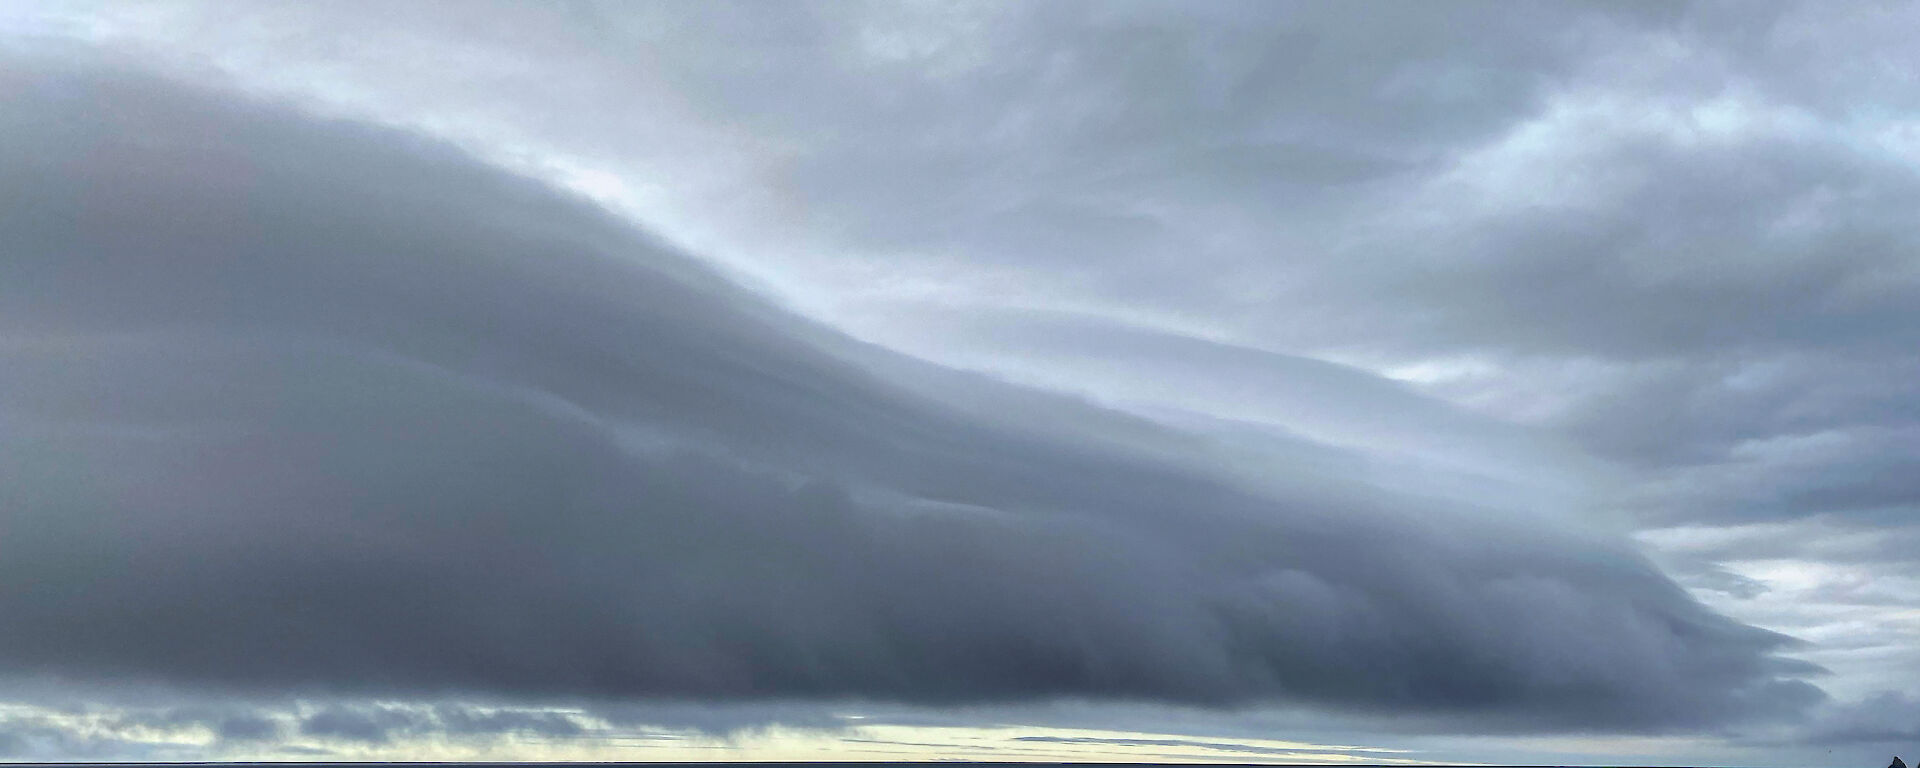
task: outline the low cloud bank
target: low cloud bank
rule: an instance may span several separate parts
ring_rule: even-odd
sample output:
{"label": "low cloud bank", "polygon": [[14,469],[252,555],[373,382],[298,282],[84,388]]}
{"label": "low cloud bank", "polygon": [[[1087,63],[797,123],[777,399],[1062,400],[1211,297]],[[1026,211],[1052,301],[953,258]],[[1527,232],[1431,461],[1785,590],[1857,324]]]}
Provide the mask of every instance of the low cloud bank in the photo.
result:
{"label": "low cloud bank", "polygon": [[[934,368],[855,344],[735,288],[694,260],[586,205],[412,135],[335,121],[112,68],[9,61],[0,131],[0,427],[0,670],[84,679],[152,680],[218,689],[296,688],[365,694],[746,700],[867,698],[929,705],[1079,698],[1226,706],[1280,701],[1361,713],[1449,714],[1495,727],[1662,730],[1795,713],[1821,697],[1801,666],[1775,656],[1789,640],[1708,612],[1621,541],[1377,490],[1340,476],[1259,481],[1209,468],[1214,442],[1057,397]],[[301,724],[345,734],[381,731],[346,715]]]}

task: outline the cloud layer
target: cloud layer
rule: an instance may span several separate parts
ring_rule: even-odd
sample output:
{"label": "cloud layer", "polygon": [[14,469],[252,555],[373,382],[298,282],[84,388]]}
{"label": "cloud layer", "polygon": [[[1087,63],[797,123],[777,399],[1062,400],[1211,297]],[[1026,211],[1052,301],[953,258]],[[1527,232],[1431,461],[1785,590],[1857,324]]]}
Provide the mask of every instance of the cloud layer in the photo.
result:
{"label": "cloud layer", "polygon": [[115,69],[32,59],[8,62],[0,160],[5,281],[0,281],[0,516],[0,665],[15,673],[156,680],[196,686],[587,698],[872,699],[939,704],[1085,697],[1217,705],[1289,701],[1358,712],[1452,715],[1493,727],[1662,729],[1792,713],[1820,696],[1778,652],[1786,639],[1710,613],[1618,539],[1520,514],[1375,488],[1335,469],[1256,475],[1235,469],[1233,445],[862,345],[762,301],[607,213],[412,134],[343,122]]}

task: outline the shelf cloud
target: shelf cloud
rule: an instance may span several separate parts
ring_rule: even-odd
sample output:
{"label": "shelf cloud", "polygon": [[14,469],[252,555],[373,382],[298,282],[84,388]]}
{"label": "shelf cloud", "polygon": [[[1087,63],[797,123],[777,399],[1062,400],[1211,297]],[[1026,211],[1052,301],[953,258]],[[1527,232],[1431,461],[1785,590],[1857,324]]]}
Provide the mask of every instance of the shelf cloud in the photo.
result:
{"label": "shelf cloud", "polygon": [[[7,59],[0,87],[0,457],[0,670],[84,681],[147,681],[197,690],[414,697],[483,696],[546,700],[874,701],[929,705],[1101,700],[1221,707],[1284,703],[1358,714],[1452,717],[1484,729],[1666,731],[1797,715],[1822,699],[1810,664],[1781,657],[1792,641],[1708,610],[1617,534],[1501,506],[1382,487],[1338,460],[1262,471],[1230,440],[861,343],[745,290],[701,259],[588,202],[414,132],[313,115],[296,107],[76,55]],[[348,711],[308,717],[299,727],[377,740],[383,723]],[[1356,158],[1314,173],[1357,178],[1390,170]],[[1300,439],[1299,451],[1336,458],[1351,449]],[[271,727],[235,719],[239,738]]]}

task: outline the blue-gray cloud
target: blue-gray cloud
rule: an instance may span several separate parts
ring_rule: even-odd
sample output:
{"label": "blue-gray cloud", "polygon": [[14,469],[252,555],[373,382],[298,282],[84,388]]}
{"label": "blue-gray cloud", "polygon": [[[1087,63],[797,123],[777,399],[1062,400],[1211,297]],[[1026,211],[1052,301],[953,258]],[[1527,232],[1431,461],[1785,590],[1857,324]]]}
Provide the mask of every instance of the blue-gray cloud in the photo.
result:
{"label": "blue-gray cloud", "polygon": [[[758,299],[611,215],[412,134],[308,117],[297,111],[110,68],[21,58],[8,63],[0,152],[5,281],[0,281],[0,482],[7,535],[0,543],[0,666],[15,672],[250,690],[732,700],[865,698],[931,704],[1090,698],[1224,705],[1288,701],[1361,713],[1443,714],[1495,728],[1672,729],[1793,713],[1820,698],[1804,666],[1777,657],[1787,639],[1708,612],[1622,541],[1502,511],[1373,488],[1353,476],[1250,478],[1211,467],[1224,446],[1206,437],[864,346]],[[396,726],[364,711],[309,717],[301,729],[372,741]]]}

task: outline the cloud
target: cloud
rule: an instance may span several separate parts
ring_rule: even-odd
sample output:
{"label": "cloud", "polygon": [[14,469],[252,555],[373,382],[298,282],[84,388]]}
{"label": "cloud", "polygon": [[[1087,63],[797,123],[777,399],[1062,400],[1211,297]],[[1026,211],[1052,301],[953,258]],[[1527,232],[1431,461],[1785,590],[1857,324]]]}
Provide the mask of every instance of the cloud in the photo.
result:
{"label": "cloud", "polygon": [[[1260,755],[1287,756],[1303,759],[1326,755],[1330,748],[1314,746],[1286,747],[1274,747],[1218,742],[1210,742],[1185,739],[1160,739],[1113,737],[1057,736],[1021,736],[1014,740],[1025,742],[1060,744],[1082,744],[1133,747],[1187,748],[1215,752],[1240,753]],[[1357,750],[1363,753],[1377,752],[1377,750]],[[1369,755],[1374,760],[1382,759],[1377,756]]]}
{"label": "cloud", "polygon": [[1920,701],[1903,692],[1886,691],[1843,707],[1835,707],[1814,725],[1814,736],[1809,740],[1817,744],[1853,744],[1863,742],[1909,748],[1920,741]]}
{"label": "cloud", "polygon": [[298,730],[303,736],[377,744],[426,735],[465,736],[523,735],[545,737],[568,737],[581,735],[586,732],[580,721],[568,713],[556,711],[484,707],[448,702],[429,706],[413,706],[390,704],[336,703],[324,706],[298,717]]}
{"label": "cloud", "polygon": [[415,731],[430,723],[427,718],[405,709],[389,707],[360,708],[329,708],[304,717],[299,725],[302,735],[366,742],[382,743],[388,741],[396,731]]}
{"label": "cloud", "polygon": [[[1375,496],[1369,483],[1478,508],[1464,532],[1528,507],[1611,512],[1645,526],[1663,567],[1719,611],[1814,642],[1793,653],[1837,670],[1823,685],[1845,700],[1916,669],[1904,577],[1914,567],[1916,294],[1912,125],[1915,15],[1897,6],[1812,4],[1452,5],[1416,11],[1396,5],[1164,4],[698,6],[599,5],[360,8],[178,4],[75,12],[77,33],[313,106],[443,136],[493,161],[592,194],[771,295],[860,338],[938,361],[1080,396],[1177,429],[1108,416],[880,354],[775,313],[771,322],[879,383],[864,392],[912,392],[948,408],[946,424],[1018,426],[1068,444],[1130,445],[1147,462],[1284,502],[1289,511],[1332,510],[1392,533],[1436,504]],[[900,489],[900,468],[927,462],[773,446],[743,427],[720,435],[712,410],[692,407],[714,376],[692,372],[680,390],[584,398],[581,381],[529,381],[551,359],[497,354],[532,342],[475,343],[456,361],[427,332],[398,349],[381,326],[342,336],[338,311],[293,305],[274,309],[313,314],[320,330],[284,342],[287,317],[247,326],[262,347],[323,340],[333,353],[436,366],[501,396],[617,424],[619,451],[691,452],[845,490],[849,499],[960,498],[960,509],[1028,514],[1001,499]],[[217,429],[145,422],[98,426],[155,438]],[[588,354],[607,337],[551,326],[524,339],[581,338]],[[246,300],[215,290],[203,303],[239,313]],[[1566,526],[1579,515],[1538,514],[1519,525]],[[1087,509],[1062,489],[1043,508]],[[1208,550],[1181,543],[1173,570]],[[1566,442],[1618,467],[1567,455]],[[671,403],[635,417],[630,402]],[[479,322],[525,324],[496,310]]]}
{"label": "cloud", "polygon": [[281,724],[269,719],[247,715],[223,718],[218,724],[216,730],[222,741],[239,742],[272,740],[282,735]]}
{"label": "cloud", "polygon": [[[114,69],[29,59],[7,69],[0,180],[6,280],[0,282],[0,508],[8,534],[0,544],[0,665],[11,671],[245,690],[288,689],[414,696],[472,693],[527,698],[764,700],[864,698],[930,704],[1093,698],[1218,706],[1287,701],[1362,713],[1442,713],[1500,727],[1665,729],[1792,713],[1821,696],[1779,652],[1788,640],[1708,612],[1621,541],[1343,478],[1255,480],[1209,468],[1215,441],[1074,401],[930,366],[858,343],[768,304],[607,213],[412,134],[303,116],[299,111]],[[302,731],[371,740],[397,727],[381,713],[339,710],[306,718]]]}

